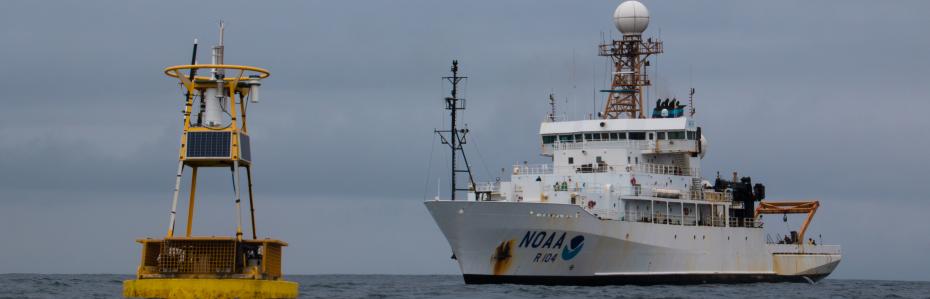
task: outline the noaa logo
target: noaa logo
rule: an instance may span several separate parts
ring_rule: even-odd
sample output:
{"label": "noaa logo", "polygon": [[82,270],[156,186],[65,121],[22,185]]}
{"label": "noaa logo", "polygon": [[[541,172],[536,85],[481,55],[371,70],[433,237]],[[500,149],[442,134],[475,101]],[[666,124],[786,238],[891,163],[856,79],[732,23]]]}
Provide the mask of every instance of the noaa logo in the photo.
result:
{"label": "noaa logo", "polygon": [[527,248],[537,252],[535,256],[532,260],[533,263],[553,263],[559,260],[559,257],[566,261],[573,259],[582,249],[584,241],[584,237],[580,235],[574,237],[565,242],[568,236],[566,232],[528,231],[516,247],[518,248]]}
{"label": "noaa logo", "polygon": [[582,235],[578,235],[570,240],[568,246],[563,247],[562,253],[561,255],[563,260],[570,260],[574,258],[582,249],[584,244],[584,238]]}

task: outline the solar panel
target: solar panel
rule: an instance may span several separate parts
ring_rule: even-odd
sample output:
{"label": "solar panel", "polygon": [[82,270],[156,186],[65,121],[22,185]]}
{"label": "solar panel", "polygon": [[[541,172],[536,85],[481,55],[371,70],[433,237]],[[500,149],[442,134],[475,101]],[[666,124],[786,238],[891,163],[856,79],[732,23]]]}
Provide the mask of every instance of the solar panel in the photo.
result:
{"label": "solar panel", "polygon": [[214,157],[230,157],[231,139],[231,132],[188,132],[187,149],[187,157],[197,158]]}
{"label": "solar panel", "polygon": [[250,137],[246,134],[244,134],[240,133],[240,141],[239,145],[240,151],[240,159],[248,161],[251,161],[250,141]]}

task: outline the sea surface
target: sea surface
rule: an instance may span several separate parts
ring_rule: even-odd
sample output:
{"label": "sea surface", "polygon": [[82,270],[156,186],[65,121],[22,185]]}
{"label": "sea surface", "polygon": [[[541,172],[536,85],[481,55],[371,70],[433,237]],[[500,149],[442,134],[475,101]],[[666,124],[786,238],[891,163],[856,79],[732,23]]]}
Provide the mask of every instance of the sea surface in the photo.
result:
{"label": "sea surface", "polygon": [[[418,276],[396,275],[295,275],[286,279],[300,283],[300,298],[307,298],[930,298],[930,282],[885,281],[869,280],[841,280],[827,279],[816,284],[796,283],[766,283],[731,285],[712,284],[688,286],[624,286],[590,287],[505,285],[465,285],[459,275],[426,275]],[[0,298],[120,298],[122,280],[133,278],[128,275],[72,275],[0,274]]]}

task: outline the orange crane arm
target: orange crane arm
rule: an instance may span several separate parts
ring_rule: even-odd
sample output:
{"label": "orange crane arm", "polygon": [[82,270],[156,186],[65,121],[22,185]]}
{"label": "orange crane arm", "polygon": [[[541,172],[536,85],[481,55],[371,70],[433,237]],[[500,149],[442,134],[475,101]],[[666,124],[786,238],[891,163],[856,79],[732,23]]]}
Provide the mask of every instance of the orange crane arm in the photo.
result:
{"label": "orange crane arm", "polygon": [[786,201],[780,202],[764,201],[760,202],[759,206],[755,209],[755,216],[757,219],[763,214],[808,214],[808,215],[801,228],[799,234],[799,242],[803,242],[806,231],[816,212],[820,205],[818,201],[815,200],[811,201]]}

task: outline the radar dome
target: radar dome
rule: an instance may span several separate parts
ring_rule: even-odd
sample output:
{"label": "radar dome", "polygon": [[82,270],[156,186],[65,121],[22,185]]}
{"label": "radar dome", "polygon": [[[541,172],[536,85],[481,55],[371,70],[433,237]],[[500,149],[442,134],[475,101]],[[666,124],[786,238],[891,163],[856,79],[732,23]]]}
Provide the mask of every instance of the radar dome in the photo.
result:
{"label": "radar dome", "polygon": [[631,0],[622,2],[616,9],[613,15],[615,27],[624,34],[639,35],[647,28],[649,20],[649,15],[647,9],[641,2]]}

